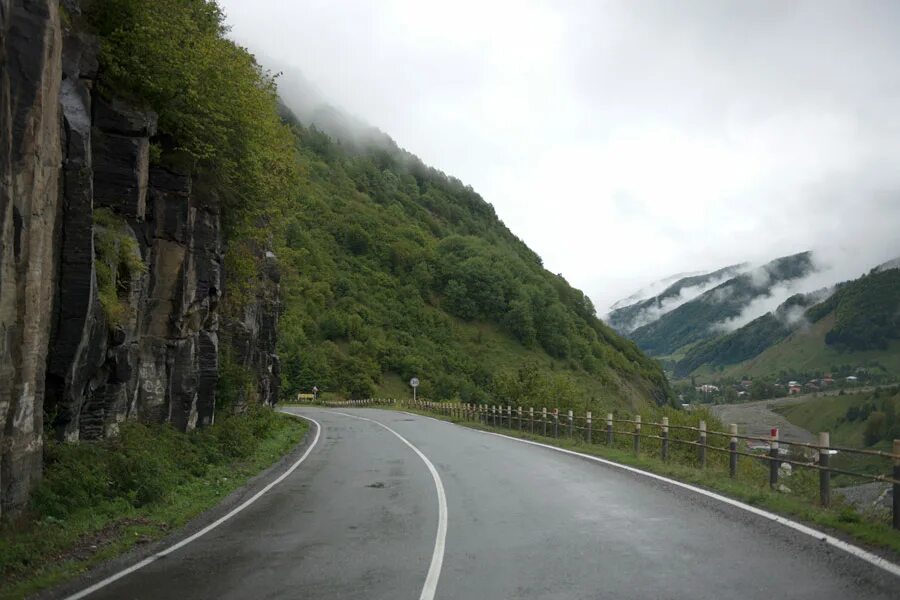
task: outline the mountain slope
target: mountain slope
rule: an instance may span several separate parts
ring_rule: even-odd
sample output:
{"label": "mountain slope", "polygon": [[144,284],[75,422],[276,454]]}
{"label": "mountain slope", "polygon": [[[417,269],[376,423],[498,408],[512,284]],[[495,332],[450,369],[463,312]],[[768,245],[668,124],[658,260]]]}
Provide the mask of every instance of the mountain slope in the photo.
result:
{"label": "mountain slope", "polygon": [[[836,366],[866,367],[889,374],[900,375],[900,268],[881,271],[875,270],[859,279],[842,284],[832,296],[806,310],[802,322],[807,324],[798,328],[754,357],[742,362],[709,357],[705,360],[679,365],[678,371],[681,376],[705,366],[726,365],[732,362],[737,363],[727,369],[724,374],[773,375],[783,371],[802,372],[837,371]],[[732,333],[730,337],[747,338],[750,332],[750,325]],[[693,348],[684,359],[692,358]]]}
{"label": "mountain slope", "polygon": [[790,334],[794,330],[806,323],[797,313],[812,305],[823,296],[821,292],[811,294],[796,294],[780,305],[776,310],[755,319],[746,325],[732,332],[709,339],[692,346],[681,360],[676,363],[674,373],[676,377],[684,377],[702,365],[715,366],[734,364],[755,357]]}
{"label": "mountain slope", "polygon": [[663,291],[657,295],[645,299],[642,292],[638,292],[627,299],[617,302],[606,317],[607,321],[616,331],[627,334],[641,326],[653,321],[682,304],[712,287],[721,283],[744,269],[746,264],[728,266],[709,273],[696,273],[677,275],[663,280],[667,285]]}
{"label": "mountain slope", "polygon": [[404,381],[415,375],[423,382],[419,392],[428,397],[479,401],[505,397],[510,377],[539,381],[546,403],[550,395],[580,402],[592,397],[619,406],[667,401],[669,391],[661,368],[596,318],[590,299],[542,267],[540,259],[502,224],[491,206],[464,184],[422,164],[418,159],[393,145],[348,149],[325,134],[294,121],[302,174],[297,202],[284,214],[284,245],[278,250],[285,301],[279,341],[284,389],[289,394],[313,387],[356,397],[381,393],[408,394]]}
{"label": "mountain slope", "polygon": [[755,299],[767,297],[776,285],[803,277],[814,270],[810,251],[774,260],[754,270],[740,274],[705,292],[698,297],[681,305],[656,320],[633,331],[630,336],[642,350],[656,356],[669,355],[690,344],[717,336],[716,325],[740,316],[747,306]]}

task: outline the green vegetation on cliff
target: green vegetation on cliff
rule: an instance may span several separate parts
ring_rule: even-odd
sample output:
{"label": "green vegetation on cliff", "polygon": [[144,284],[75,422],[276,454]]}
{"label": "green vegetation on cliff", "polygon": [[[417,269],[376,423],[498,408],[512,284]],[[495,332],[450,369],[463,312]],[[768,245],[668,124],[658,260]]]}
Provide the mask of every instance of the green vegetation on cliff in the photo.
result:
{"label": "green vegetation on cliff", "polygon": [[[162,158],[188,155],[201,191],[219,196],[226,225],[225,308],[260,292],[252,284],[267,268],[265,250],[273,250],[278,259],[284,305],[279,338],[284,396],[317,387],[349,396],[404,392],[404,381],[414,374],[421,378],[426,396],[481,401],[504,394],[510,377],[525,367],[545,389],[622,404],[665,402],[670,394],[661,368],[597,319],[590,300],[560,277],[544,270],[539,258],[504,226],[493,211],[471,188],[427,166],[386,139],[352,150],[289,117],[279,117],[274,79],[244,50],[226,38],[222,11],[210,0],[93,0],[89,18],[102,36],[101,57],[105,86],[158,111]],[[222,361],[229,378],[233,369]]]}

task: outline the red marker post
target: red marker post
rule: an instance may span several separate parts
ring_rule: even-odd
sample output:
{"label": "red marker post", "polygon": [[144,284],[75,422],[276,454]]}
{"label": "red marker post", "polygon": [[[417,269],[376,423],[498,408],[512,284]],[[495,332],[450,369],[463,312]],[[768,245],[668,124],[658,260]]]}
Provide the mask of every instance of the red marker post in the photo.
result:
{"label": "red marker post", "polygon": [[779,466],[778,462],[779,444],[778,446],[779,433],[778,428],[772,427],[771,432],[770,449],[769,453],[770,473],[769,482],[772,489],[776,489],[778,482],[778,470]]}

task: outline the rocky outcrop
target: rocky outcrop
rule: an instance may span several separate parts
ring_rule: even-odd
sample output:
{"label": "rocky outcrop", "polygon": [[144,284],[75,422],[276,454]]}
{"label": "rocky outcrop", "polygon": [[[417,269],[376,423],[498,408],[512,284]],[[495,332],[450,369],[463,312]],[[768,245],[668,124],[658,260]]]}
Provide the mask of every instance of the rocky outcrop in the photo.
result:
{"label": "rocky outcrop", "polygon": [[[213,421],[218,363],[218,301],[221,291],[221,227],[216,205],[193,193],[191,176],[177,169],[150,165],[150,139],[156,132],[156,114],[121,102],[81,93],[90,86],[87,73],[66,73],[76,99],[63,103],[69,152],[66,157],[62,222],[62,266],[49,373],[48,406],[58,437],[69,440],[94,440],[114,433],[119,423],[131,417],[148,422],[167,422],[184,431]],[[82,37],[71,45],[66,40],[67,64],[91,63],[68,55],[92,51]],[[106,296],[101,303],[97,268],[106,268]]]}
{"label": "rocky outcrop", "polygon": [[51,322],[48,318],[56,282],[56,234],[61,156],[59,124],[59,104],[61,80],[61,29],[57,2],[53,0],[0,0],[0,228],[0,377],[0,514],[20,506],[40,474],[42,439],[42,413],[46,359]]}
{"label": "rocky outcrop", "polygon": [[264,251],[259,258],[263,262],[260,279],[253,288],[255,296],[253,300],[231,310],[225,315],[226,328],[225,341],[229,347],[229,354],[236,365],[252,375],[257,384],[250,394],[239,393],[234,409],[239,411],[247,402],[258,402],[271,405],[277,401],[280,383],[280,364],[276,351],[276,338],[277,324],[282,308],[280,298],[280,273],[276,256],[272,252]]}
{"label": "rocky outcrop", "polygon": [[[258,395],[243,395],[235,408],[248,401],[275,402],[279,371],[275,347],[275,330],[280,309],[277,261],[270,252],[258,257],[266,270],[232,318],[220,321],[220,302],[223,292],[223,232],[215,186],[196,186],[187,162],[171,152],[151,161],[151,143],[158,130],[154,112],[98,93],[97,40],[80,30],[61,27],[56,0],[0,0],[0,142],[0,204],[3,231],[0,261],[0,507],[5,512],[21,507],[40,474],[43,430],[67,441],[99,439],[114,434],[122,421],[166,422],[183,431],[210,424],[215,420],[221,333],[233,347],[230,356],[257,380]],[[68,13],[77,15],[77,2],[67,0]]]}

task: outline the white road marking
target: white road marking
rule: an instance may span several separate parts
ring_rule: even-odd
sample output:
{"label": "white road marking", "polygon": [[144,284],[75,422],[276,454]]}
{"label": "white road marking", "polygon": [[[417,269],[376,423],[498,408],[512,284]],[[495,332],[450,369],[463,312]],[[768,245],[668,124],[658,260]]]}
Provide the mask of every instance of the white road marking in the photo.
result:
{"label": "white road marking", "polygon": [[474,431],[544,448],[587,459],[661,481],[717,500],[770,520],[827,543],[890,573],[900,578],[900,566],[866,550],[807,526],[775,514],[701,488],[636,468],[591,455],[581,453],[550,445],[523,439],[494,432],[472,429]]}
{"label": "white road marking", "polygon": [[123,570],[116,573],[89,587],[66,598],[65,600],[79,600],[124,577],[181,548],[211,531],[246,508],[286,478],[302,464],[318,443],[322,429],[321,424],[311,418],[293,413],[285,413],[308,420],[316,425],[316,434],[311,444],[297,461],[287,470],[277,478],[247,500],[231,511],[192,535],[169,547],[148,557],[141,561]]}
{"label": "white road marking", "polygon": [[337,414],[373,423],[385,429],[399,439],[417,454],[427,467],[434,481],[438,498],[438,526],[432,558],[426,578],[420,596],[420,600],[433,600],[440,575],[444,556],[447,527],[447,509],[446,496],[440,476],[435,467],[427,457],[415,446],[401,435],[391,428],[376,420],[337,411],[327,411]]}

